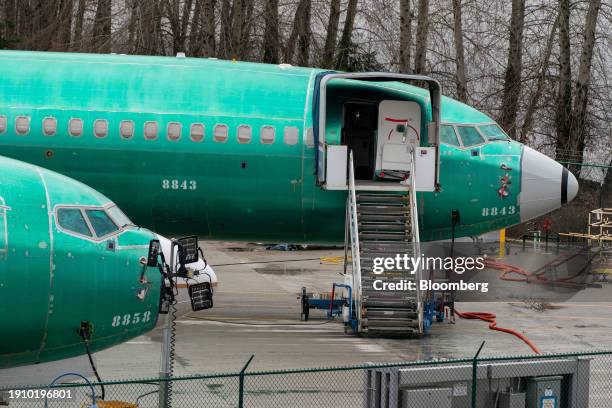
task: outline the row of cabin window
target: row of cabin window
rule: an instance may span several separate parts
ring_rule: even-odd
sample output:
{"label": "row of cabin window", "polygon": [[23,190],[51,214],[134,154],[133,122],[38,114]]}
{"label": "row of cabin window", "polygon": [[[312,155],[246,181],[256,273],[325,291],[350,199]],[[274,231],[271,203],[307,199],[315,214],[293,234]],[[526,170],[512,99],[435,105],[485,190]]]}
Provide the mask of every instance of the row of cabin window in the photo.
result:
{"label": "row of cabin window", "polygon": [[[182,122],[168,122],[167,127],[167,139],[173,141],[180,141],[182,134]],[[265,144],[274,144],[276,135],[275,127],[267,125],[260,128],[260,143]],[[19,135],[27,135],[30,131],[30,118],[26,116],[16,116],[15,121],[15,132]],[[299,138],[299,129],[294,126],[284,126],[284,143],[288,145],[297,145]],[[213,138],[214,142],[224,143],[228,141],[229,129],[226,124],[218,124],[214,126]],[[201,123],[191,123],[190,128],[190,139],[195,142],[203,142],[205,135],[205,125]],[[237,129],[237,141],[242,144],[250,144],[252,139],[252,127],[248,125],[240,125]],[[146,121],[144,125],[144,139],[149,140],[157,140],[159,131],[157,121]],[[134,136],[135,124],[133,120],[122,120],[120,124],[120,134],[123,139],[130,139]],[[47,117],[43,119],[43,135],[52,137],[57,131],[57,118]],[[83,120],[78,118],[69,119],[68,131],[71,136],[80,137],[83,132]],[[94,120],[94,135],[98,138],[105,138],[108,134],[108,121],[104,119]],[[5,116],[0,116],[0,135],[7,129],[7,120]]]}

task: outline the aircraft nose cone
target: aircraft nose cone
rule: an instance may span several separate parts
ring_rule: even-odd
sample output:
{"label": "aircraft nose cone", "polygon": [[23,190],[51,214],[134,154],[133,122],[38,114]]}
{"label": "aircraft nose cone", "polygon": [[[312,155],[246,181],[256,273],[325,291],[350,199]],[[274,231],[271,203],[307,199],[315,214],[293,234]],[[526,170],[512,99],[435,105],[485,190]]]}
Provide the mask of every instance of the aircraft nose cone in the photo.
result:
{"label": "aircraft nose cone", "polygon": [[575,176],[564,167],[562,178],[562,204],[568,203],[574,199],[577,194],[579,189],[579,185],[577,180]]}
{"label": "aircraft nose cone", "polygon": [[547,156],[535,150],[524,146],[521,167],[521,191],[519,200],[520,210],[520,218],[522,222],[543,215],[560,207],[573,199],[578,191],[578,183],[574,175],[560,164]]}

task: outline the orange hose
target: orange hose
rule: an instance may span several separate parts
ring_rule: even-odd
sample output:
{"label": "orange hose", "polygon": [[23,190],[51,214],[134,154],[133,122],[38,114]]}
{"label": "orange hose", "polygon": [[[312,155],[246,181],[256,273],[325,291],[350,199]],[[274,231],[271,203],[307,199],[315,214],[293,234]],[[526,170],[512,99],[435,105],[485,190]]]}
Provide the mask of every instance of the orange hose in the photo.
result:
{"label": "orange hose", "polygon": [[460,317],[466,319],[475,319],[485,321],[489,323],[489,329],[503,332],[514,335],[520,339],[524,342],[537,354],[541,354],[541,352],[537,346],[533,343],[524,335],[512,329],[505,328],[497,326],[496,315],[492,313],[484,312],[460,312],[455,309],[455,313]]}

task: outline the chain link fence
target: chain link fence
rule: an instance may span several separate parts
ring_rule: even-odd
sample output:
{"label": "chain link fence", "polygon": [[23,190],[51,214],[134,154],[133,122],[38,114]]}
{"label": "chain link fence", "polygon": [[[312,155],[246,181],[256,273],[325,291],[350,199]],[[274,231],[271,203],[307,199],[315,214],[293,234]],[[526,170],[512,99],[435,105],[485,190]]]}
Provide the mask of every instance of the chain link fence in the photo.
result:
{"label": "chain link fence", "polygon": [[[97,400],[97,408],[149,408],[165,406],[176,408],[209,407],[306,407],[421,408],[510,408],[517,407],[552,408],[612,408],[612,351],[591,352],[503,357],[478,357],[463,359],[421,361],[400,363],[274,371],[247,371],[174,378],[168,382],[171,389],[169,402],[160,402],[159,387],[167,381],[156,379],[116,381],[91,384],[98,399],[104,393],[104,400]],[[90,385],[80,382],[48,386],[0,390],[9,407],[90,407],[93,393]],[[47,391],[50,397],[46,402],[43,393]]]}

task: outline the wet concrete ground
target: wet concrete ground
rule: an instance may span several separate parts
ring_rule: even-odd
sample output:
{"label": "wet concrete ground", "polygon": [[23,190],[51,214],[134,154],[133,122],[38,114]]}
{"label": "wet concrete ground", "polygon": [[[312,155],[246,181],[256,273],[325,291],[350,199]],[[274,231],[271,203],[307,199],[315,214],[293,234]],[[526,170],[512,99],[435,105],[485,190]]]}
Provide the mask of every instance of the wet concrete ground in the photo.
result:
{"label": "wet concrete ground", "polygon": [[[290,259],[300,262],[222,266],[214,267],[220,283],[214,297],[214,309],[184,315],[177,321],[175,375],[217,372],[238,371],[251,354],[256,355],[249,370],[314,367],[440,358],[470,357],[484,339],[486,343],[482,355],[532,354],[531,348],[510,334],[489,330],[486,322],[458,319],[456,324],[436,323],[428,335],[418,339],[390,339],[346,336],[340,321],[326,321],[323,312],[313,311],[309,322],[300,322],[300,303],[297,297],[303,285],[310,291],[330,291],[333,282],[342,282],[342,264],[322,264],[318,258],[343,256],[343,249],[332,249],[296,251],[266,251],[263,247],[239,243],[202,242],[207,259],[211,265]],[[543,352],[564,352],[610,348],[609,340],[612,336],[612,302],[590,302],[582,296],[582,301],[567,301],[542,309],[528,301],[457,303],[457,309],[463,311],[485,311],[497,314],[499,326],[513,328],[528,336]],[[159,368],[161,330],[156,330],[124,344],[96,354],[98,368],[105,378],[132,378],[156,376]]]}

